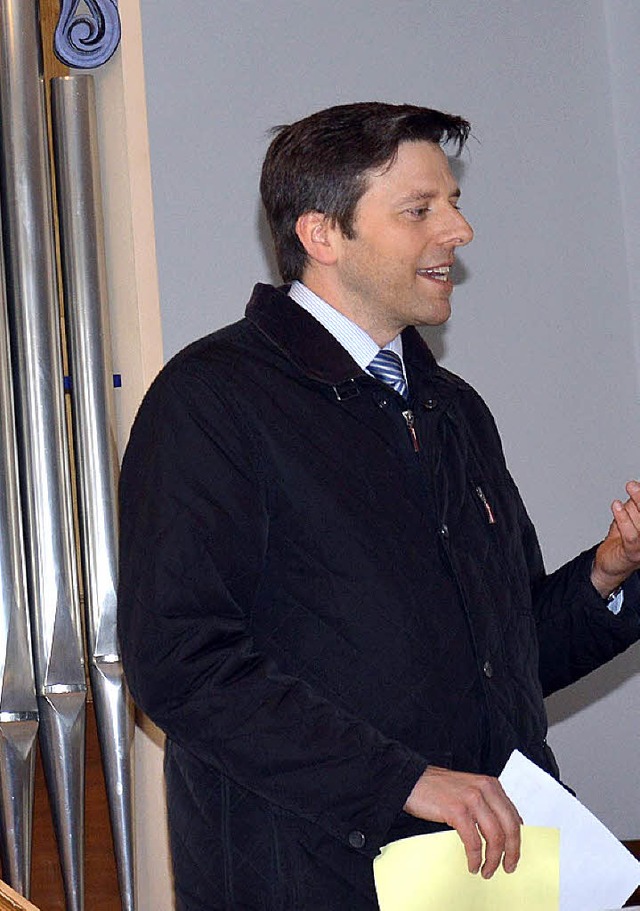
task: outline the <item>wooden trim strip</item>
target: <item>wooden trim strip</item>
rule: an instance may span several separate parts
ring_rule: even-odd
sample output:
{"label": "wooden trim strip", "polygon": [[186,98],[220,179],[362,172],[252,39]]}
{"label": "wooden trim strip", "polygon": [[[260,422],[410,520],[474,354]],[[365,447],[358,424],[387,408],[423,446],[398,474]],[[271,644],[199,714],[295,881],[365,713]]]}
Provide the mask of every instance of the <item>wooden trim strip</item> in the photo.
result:
{"label": "wooden trim strip", "polygon": [[38,911],[37,907],[21,896],[8,886],[4,881],[0,881],[0,911]]}

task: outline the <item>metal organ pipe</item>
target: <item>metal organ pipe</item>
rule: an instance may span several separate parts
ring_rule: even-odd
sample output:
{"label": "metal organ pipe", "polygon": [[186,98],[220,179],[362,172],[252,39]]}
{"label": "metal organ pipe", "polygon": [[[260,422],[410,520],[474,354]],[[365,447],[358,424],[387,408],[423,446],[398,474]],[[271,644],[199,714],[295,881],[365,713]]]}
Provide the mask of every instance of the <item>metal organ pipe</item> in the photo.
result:
{"label": "metal organ pipe", "polygon": [[84,903],[83,853],[84,829],[84,744],[86,687],[73,530],[73,517],[64,395],[48,149],[37,0],[0,0],[0,107],[2,114],[0,141],[0,182],[9,315],[17,421],[21,487],[41,748],[61,862],[68,911],[82,911]]}
{"label": "metal organ pipe", "polygon": [[116,631],[117,585],[117,485],[118,461],[113,431],[112,388],[104,237],[93,76],[77,75],[52,79],[52,115],[65,306],[65,318],[70,361],[72,405],[80,515],[80,522],[89,667],[103,760],[123,909],[131,911],[135,908],[134,875],[133,798],[131,762],[134,730],[133,707],[125,684]]}
{"label": "metal organ pipe", "polygon": [[19,893],[28,897],[30,890],[31,843],[34,789],[35,753],[38,718],[30,635],[17,462],[17,456],[4,271],[4,259],[0,243],[0,851],[4,879]]}

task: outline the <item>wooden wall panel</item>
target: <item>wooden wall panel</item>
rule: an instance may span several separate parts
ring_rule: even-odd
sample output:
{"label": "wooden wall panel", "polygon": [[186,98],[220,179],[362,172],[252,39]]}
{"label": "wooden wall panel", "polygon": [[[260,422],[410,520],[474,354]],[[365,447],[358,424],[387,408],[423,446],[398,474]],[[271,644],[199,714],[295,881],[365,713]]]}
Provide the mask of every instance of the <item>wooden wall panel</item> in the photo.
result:
{"label": "wooden wall panel", "polygon": [[55,76],[68,75],[69,69],[56,58],[53,51],[53,35],[60,11],[60,0],[40,0],[40,12],[41,30],[43,37],[43,60],[46,84]]}
{"label": "wooden wall panel", "polygon": [[[640,840],[630,840],[624,842],[625,845],[637,859],[640,859]],[[625,907],[640,907],[640,886],[629,899],[625,905]]]}

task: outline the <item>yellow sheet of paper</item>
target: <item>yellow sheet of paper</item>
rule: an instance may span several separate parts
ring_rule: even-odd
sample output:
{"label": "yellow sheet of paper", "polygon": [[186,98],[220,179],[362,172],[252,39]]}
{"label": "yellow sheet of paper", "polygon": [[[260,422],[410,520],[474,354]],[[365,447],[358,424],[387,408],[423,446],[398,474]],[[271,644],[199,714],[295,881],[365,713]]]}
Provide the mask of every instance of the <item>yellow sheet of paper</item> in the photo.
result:
{"label": "yellow sheet of paper", "polygon": [[381,849],[381,853],[374,861],[374,875],[380,911],[466,911],[511,911],[522,908],[532,911],[559,911],[559,858],[560,834],[558,829],[528,826],[522,826],[522,853],[516,872],[507,875],[500,867],[490,880],[468,873],[463,844],[455,830],[417,836],[393,842]]}

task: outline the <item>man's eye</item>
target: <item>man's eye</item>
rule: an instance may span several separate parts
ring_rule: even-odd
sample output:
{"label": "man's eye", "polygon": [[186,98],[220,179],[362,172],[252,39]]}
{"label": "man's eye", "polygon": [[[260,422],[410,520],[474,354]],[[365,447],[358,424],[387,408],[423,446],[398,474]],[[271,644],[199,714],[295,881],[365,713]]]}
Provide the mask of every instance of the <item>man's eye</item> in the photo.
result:
{"label": "man's eye", "polygon": [[430,211],[428,207],[420,207],[416,208],[412,208],[405,211],[412,217],[417,219],[424,218],[428,213]]}

